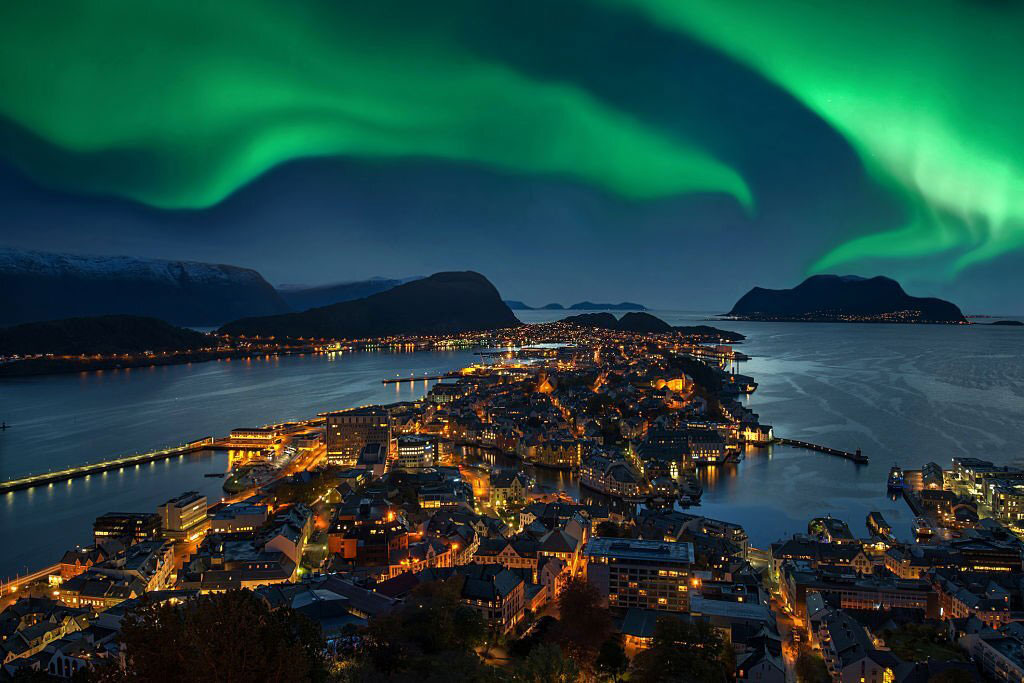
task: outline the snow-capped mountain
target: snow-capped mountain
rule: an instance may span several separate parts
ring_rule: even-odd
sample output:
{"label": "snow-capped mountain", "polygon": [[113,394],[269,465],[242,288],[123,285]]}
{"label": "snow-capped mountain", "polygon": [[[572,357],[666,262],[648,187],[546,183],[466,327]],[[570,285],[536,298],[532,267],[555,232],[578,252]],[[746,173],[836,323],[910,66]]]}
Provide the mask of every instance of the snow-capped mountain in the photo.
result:
{"label": "snow-capped mountain", "polygon": [[77,316],[112,314],[129,314],[154,316],[179,325],[213,326],[242,317],[287,312],[288,306],[269,283],[256,271],[228,265],[115,256],[89,256],[0,248],[0,324],[4,325]]}

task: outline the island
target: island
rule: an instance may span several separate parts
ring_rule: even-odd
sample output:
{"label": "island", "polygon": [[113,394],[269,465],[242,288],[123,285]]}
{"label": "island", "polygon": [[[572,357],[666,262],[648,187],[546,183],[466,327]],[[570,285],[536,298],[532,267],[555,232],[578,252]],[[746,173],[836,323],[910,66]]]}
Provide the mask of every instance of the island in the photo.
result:
{"label": "island", "polygon": [[726,317],[739,320],[802,322],[865,322],[969,324],[959,308],[950,302],[938,298],[909,296],[897,281],[881,276],[866,278],[856,276],[814,275],[792,289],[769,289],[755,287],[740,298]]}
{"label": "island", "polygon": [[998,320],[991,323],[989,325],[1000,326],[1024,326],[1024,322],[1017,320]]}

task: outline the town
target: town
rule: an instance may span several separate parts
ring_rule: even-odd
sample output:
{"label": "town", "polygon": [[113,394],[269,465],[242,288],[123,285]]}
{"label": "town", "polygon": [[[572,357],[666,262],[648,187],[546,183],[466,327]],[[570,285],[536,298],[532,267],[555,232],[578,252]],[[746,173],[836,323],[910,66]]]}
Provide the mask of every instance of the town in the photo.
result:
{"label": "town", "polygon": [[[212,444],[230,453],[221,501],[191,490],[146,510],[113,510],[95,520],[92,538],[66,552],[53,567],[1,586],[0,655],[7,678],[39,673],[67,679],[132,668],[141,680],[165,644],[143,640],[171,610],[241,610],[314,624],[302,661],[279,680],[315,680],[313,668],[336,680],[404,680],[411,676],[522,680],[660,680],[664,670],[679,670],[681,680],[890,682],[1024,680],[1024,567],[1019,533],[1024,533],[1024,471],[971,458],[890,473],[890,491],[904,499],[916,517],[913,540],[901,541],[878,511],[865,511],[870,537],[858,538],[843,519],[809,517],[807,533],[758,549],[740,525],[700,514],[700,471],[742,459],[746,447],[774,443],[778,436],[740,399],[758,388],[754,378],[738,373],[745,356],[715,330],[631,333],[560,322],[406,344],[457,344],[478,349],[479,362],[447,375],[417,400],[340,409],[288,424],[238,428]],[[867,456],[825,449],[805,457],[843,456],[862,464]]]}

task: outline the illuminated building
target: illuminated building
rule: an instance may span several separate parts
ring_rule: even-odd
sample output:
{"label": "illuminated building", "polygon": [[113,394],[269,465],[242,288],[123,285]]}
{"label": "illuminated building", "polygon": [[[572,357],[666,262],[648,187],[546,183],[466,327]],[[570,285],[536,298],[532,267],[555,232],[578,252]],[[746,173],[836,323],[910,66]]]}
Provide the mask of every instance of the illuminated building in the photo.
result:
{"label": "illuminated building", "polygon": [[587,579],[607,601],[610,608],[638,608],[680,612],[689,612],[690,569],[693,561],[693,546],[689,543],[596,537],[589,540],[584,550]]}
{"label": "illuminated building", "polygon": [[207,497],[192,490],[170,500],[159,506],[157,511],[161,518],[162,528],[165,537],[177,540],[195,540],[201,533],[203,524],[207,521]]}
{"label": "illuminated building", "polygon": [[96,519],[93,526],[95,543],[100,544],[108,540],[120,540],[127,545],[147,540],[153,540],[159,537],[161,526],[161,517],[153,513],[127,513],[113,512],[104,514]]}
{"label": "illuminated building", "polygon": [[352,466],[356,464],[363,449],[368,443],[380,443],[389,451],[392,438],[392,425],[389,413],[386,409],[379,406],[372,406],[326,414],[326,446],[328,463],[333,465]]}
{"label": "illuminated building", "polygon": [[437,446],[435,437],[420,435],[405,435],[398,437],[397,458],[397,465],[408,471],[416,471],[432,467],[435,463]]}

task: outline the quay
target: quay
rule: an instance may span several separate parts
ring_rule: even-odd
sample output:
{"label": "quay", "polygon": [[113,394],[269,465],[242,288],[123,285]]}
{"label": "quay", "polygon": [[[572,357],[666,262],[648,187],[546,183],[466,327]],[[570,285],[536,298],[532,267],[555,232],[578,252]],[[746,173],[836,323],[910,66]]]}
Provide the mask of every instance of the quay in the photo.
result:
{"label": "quay", "polygon": [[458,376],[451,373],[441,375],[427,375],[419,376],[411,375],[407,377],[382,379],[382,384],[396,384],[408,382],[443,380]]}
{"label": "quay", "polygon": [[867,456],[863,455],[859,448],[854,452],[850,452],[821,445],[803,441],[785,438],[776,438],[776,444],[784,445],[807,449],[847,459],[859,464],[866,464],[870,461]]}
{"label": "quay", "polygon": [[207,437],[184,445],[79,466],[0,482],[0,494],[47,485],[58,482],[85,477],[90,475],[170,458],[195,452],[213,447],[213,437]]}

